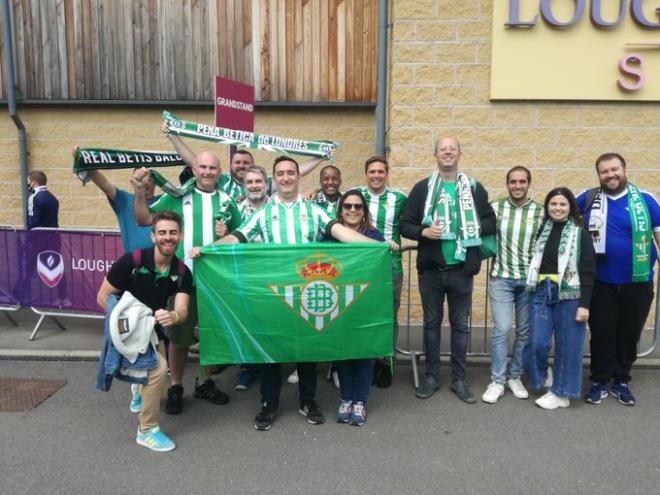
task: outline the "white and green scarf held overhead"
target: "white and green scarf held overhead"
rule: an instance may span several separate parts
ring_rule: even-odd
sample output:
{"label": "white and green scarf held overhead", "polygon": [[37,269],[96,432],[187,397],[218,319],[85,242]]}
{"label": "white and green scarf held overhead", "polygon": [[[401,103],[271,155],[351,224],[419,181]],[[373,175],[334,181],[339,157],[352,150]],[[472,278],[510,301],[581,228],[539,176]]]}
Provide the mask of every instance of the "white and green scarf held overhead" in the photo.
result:
{"label": "white and green scarf held overhead", "polygon": [[[579,299],[581,290],[578,267],[580,255],[580,227],[569,219],[563,229],[560,238],[558,249],[557,261],[559,285],[559,299]],[[532,257],[529,268],[527,280],[527,286],[529,290],[534,290],[538,283],[544,250],[554,223],[553,221],[546,221],[541,233],[534,244]]]}
{"label": "white and green scarf held overhead", "polygon": [[428,179],[428,187],[423,216],[422,225],[429,226],[436,222],[442,231],[441,240],[456,240],[456,250],[454,255],[457,260],[464,261],[466,254],[466,248],[480,246],[482,242],[480,235],[480,223],[471,188],[471,180],[463,173],[458,170],[455,185],[457,206],[457,217],[458,225],[452,225],[452,218],[449,203],[449,196],[443,187],[443,182],[437,169]]}

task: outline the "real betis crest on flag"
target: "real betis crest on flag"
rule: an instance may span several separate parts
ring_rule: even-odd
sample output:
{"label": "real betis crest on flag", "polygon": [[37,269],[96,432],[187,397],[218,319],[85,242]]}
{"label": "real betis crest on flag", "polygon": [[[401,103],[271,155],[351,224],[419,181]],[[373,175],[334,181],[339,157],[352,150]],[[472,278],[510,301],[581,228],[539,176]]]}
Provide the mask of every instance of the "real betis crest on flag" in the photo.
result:
{"label": "real betis crest on flag", "polygon": [[325,361],[392,355],[393,331],[392,290],[391,268],[391,256],[388,244],[357,244],[316,243],[296,245],[268,245],[258,244],[205,247],[200,258],[195,260],[195,274],[199,313],[201,364]]}

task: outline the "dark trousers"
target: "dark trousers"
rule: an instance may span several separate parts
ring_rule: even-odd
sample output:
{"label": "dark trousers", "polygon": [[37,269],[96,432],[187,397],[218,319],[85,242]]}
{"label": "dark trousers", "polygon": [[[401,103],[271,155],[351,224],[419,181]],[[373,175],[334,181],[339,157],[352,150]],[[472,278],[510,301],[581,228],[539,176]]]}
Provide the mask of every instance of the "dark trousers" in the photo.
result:
{"label": "dark trousers", "polygon": [[451,362],[452,380],[464,380],[466,373],[466,357],[470,336],[468,323],[473,285],[473,276],[465,274],[461,268],[447,271],[431,270],[426,270],[419,273],[419,287],[423,310],[424,345],[426,357],[426,374],[439,381],[441,328],[443,317],[443,304],[446,295],[451,333]]}
{"label": "dark trousers", "polygon": [[612,379],[616,382],[630,382],[630,369],[637,358],[637,345],[653,299],[653,282],[623,284],[619,285],[595,282],[590,311],[589,324],[591,335],[590,347],[591,355],[591,377],[592,382],[607,383]]}
{"label": "dark trousers", "polygon": [[[281,389],[282,378],[281,375],[281,363],[271,363],[262,365],[262,374],[260,390],[262,402],[278,406]],[[316,376],[316,363],[297,363],[297,368],[299,379],[299,398],[301,402],[309,401],[315,398],[317,381]]]}

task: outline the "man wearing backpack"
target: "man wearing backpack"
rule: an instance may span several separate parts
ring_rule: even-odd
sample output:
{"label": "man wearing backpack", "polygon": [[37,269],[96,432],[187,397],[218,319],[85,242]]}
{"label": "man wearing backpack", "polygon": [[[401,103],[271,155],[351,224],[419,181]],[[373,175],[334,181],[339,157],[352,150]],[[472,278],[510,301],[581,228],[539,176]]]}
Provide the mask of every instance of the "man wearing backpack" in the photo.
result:
{"label": "man wearing backpack", "polygon": [[[105,309],[107,296],[128,291],[140,302],[152,310],[156,324],[154,330],[158,335],[160,342],[156,368],[148,370],[146,385],[132,385],[133,399],[130,406],[130,410],[139,414],[139,427],[136,439],[136,443],[155,451],[167,451],[175,449],[175,445],[159,428],[160,402],[167,385],[167,366],[162,343],[163,337],[162,328],[185,322],[187,318],[189,298],[192,290],[192,276],[190,271],[180,259],[174,255],[181,236],[181,219],[175,212],[163,211],[153,214],[152,233],[153,247],[126,253],[113,264],[102,284],[97,296],[98,305]],[[173,297],[173,310],[168,310],[168,300]]]}
{"label": "man wearing backpack", "polygon": [[421,399],[429,399],[440,387],[439,375],[440,367],[440,329],[443,317],[443,302],[447,296],[451,334],[451,361],[452,379],[450,388],[462,401],[472,404],[477,402],[466,381],[466,358],[470,335],[468,324],[474,275],[479,272],[481,262],[479,247],[483,236],[494,234],[496,225],[494,212],[488,200],[488,194],[480,183],[467,177],[458,167],[461,151],[459,142],[453,137],[443,137],[436,142],[434,155],[437,162],[437,168],[430,177],[419,182],[412,189],[401,219],[401,234],[405,237],[419,242],[417,260],[420,293],[423,309],[424,344],[426,356],[426,378],[415,395]]}
{"label": "man wearing backpack", "polygon": [[619,153],[605,153],[598,157],[595,164],[601,187],[582,192],[577,198],[578,208],[584,213],[585,225],[592,237],[597,257],[597,270],[589,320],[591,335],[590,347],[591,355],[590,377],[592,384],[584,399],[589,403],[598,404],[611,393],[620,403],[630,406],[635,405],[636,400],[629,387],[631,368],[637,356],[637,345],[653,299],[653,267],[658,256],[652,238],[660,247],[660,205],[652,194],[642,191],[627,180],[625,159]]}

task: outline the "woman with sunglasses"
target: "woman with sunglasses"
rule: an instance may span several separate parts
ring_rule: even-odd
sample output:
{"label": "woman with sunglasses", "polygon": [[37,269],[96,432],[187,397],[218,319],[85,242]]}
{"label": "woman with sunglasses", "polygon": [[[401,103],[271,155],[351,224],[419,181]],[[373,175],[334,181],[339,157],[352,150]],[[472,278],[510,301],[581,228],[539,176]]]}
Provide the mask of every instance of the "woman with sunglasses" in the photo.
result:
{"label": "woman with sunglasses", "polygon": [[[336,416],[337,422],[350,424],[356,426],[362,426],[367,420],[366,406],[373,373],[374,359],[351,359],[353,360],[336,361],[334,365],[338,372],[339,376],[341,404]],[[371,224],[369,212],[365,198],[360,191],[354,189],[348,191],[341,196],[338,203],[337,216],[339,223],[377,241],[385,241],[383,235]]]}
{"label": "woman with sunglasses", "polygon": [[545,218],[536,235],[527,280],[528,287],[531,291],[529,340],[523,351],[523,364],[528,380],[534,390],[540,390],[546,380],[548,355],[554,334],[555,349],[553,381],[550,390],[534,402],[540,407],[546,409],[564,408],[570,406],[570,399],[580,398],[585,330],[595,278],[595,254],[590,236],[582,227],[574,195],[568,188],[559,187],[550,191],[544,201]]}

